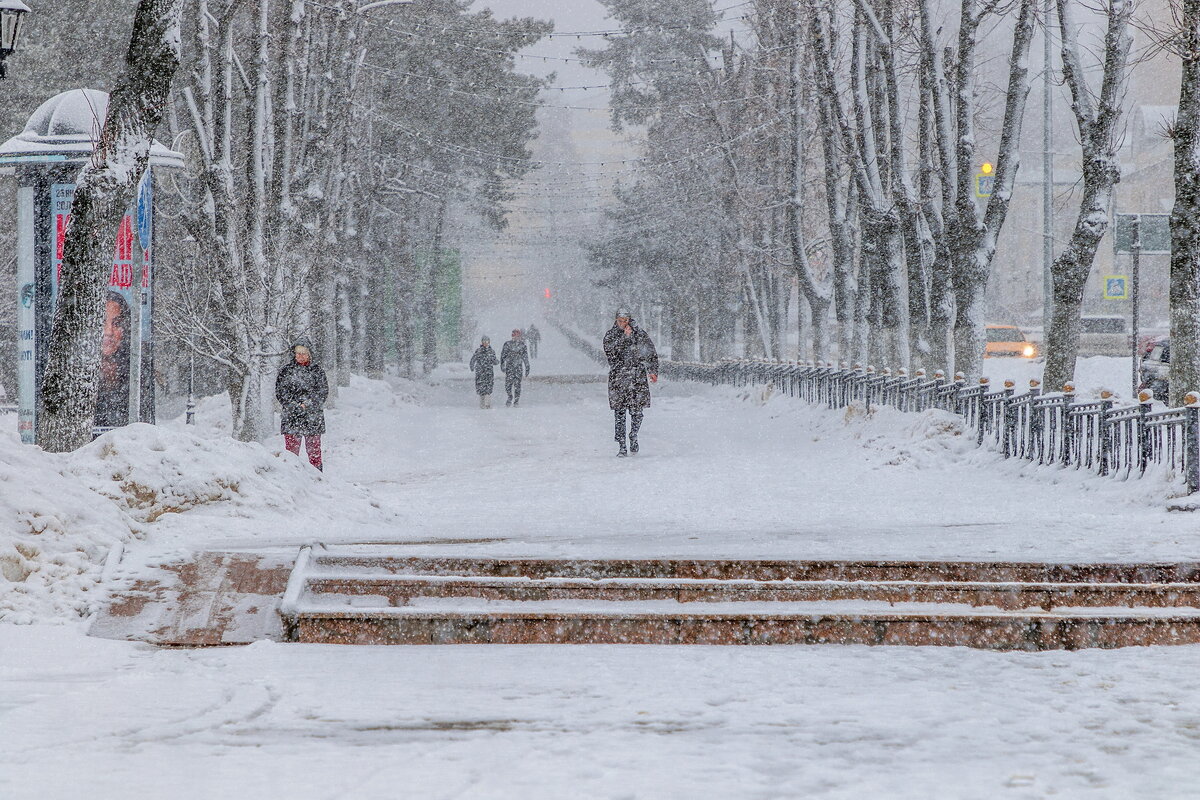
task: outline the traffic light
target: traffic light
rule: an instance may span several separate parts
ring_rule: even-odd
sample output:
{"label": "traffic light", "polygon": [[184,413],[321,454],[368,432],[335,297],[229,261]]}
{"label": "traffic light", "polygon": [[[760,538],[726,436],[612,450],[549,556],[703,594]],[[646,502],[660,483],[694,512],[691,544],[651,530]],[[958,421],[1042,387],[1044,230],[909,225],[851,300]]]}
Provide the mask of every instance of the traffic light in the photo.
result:
{"label": "traffic light", "polygon": [[550,288],[545,288],[544,291],[544,298],[547,299],[551,299],[551,292]]}

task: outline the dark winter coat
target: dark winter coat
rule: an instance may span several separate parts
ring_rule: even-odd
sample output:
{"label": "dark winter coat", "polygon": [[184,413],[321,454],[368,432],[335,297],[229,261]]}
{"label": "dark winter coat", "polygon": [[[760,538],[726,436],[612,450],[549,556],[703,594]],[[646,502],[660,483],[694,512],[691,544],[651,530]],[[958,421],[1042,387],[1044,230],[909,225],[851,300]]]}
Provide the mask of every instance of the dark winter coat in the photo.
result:
{"label": "dark winter coat", "polygon": [[478,395],[488,395],[493,393],[494,381],[494,368],[499,362],[494,351],[490,345],[483,345],[478,348],[470,359],[469,368],[475,372],[475,386]]}
{"label": "dark winter coat", "polygon": [[282,406],[281,434],[312,436],[323,434],[325,430],[323,406],[328,396],[328,383],[325,371],[315,363],[315,355],[308,365],[301,365],[295,362],[295,346],[292,347],[292,362],[287,364],[279,371],[276,382],[276,397]]}
{"label": "dark winter coat", "polygon": [[623,330],[615,325],[605,334],[603,348],[610,366],[608,386],[610,408],[616,410],[648,408],[651,404],[648,374],[658,374],[659,363],[656,350],[648,334],[631,322],[633,335],[627,338]]}
{"label": "dark winter coat", "polygon": [[530,360],[527,345],[521,340],[510,339],[506,341],[502,349],[500,359],[500,369],[507,375],[519,378],[528,374],[530,367]]}

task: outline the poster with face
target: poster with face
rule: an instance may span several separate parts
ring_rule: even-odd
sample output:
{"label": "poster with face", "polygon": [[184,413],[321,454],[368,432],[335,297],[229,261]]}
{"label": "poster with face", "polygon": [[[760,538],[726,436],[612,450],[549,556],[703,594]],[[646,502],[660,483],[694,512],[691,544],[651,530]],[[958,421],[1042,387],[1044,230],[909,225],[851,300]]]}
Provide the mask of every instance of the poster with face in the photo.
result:
{"label": "poster with face", "polygon": [[100,349],[101,359],[97,400],[94,427],[106,429],[126,424],[130,421],[130,358],[132,317],[128,301],[121,293],[110,289],[106,296],[103,330]]}
{"label": "poster with face", "polygon": [[[98,434],[140,419],[141,413],[138,390],[144,383],[138,377],[143,354],[150,345],[150,303],[152,248],[149,219],[150,175],[147,171],[134,206],[122,218],[115,243],[112,268],[105,300],[97,401],[93,432]],[[64,244],[75,188],[74,184],[54,184],[51,188],[51,229],[54,243],[54,262],[51,269],[52,297],[57,300]]]}

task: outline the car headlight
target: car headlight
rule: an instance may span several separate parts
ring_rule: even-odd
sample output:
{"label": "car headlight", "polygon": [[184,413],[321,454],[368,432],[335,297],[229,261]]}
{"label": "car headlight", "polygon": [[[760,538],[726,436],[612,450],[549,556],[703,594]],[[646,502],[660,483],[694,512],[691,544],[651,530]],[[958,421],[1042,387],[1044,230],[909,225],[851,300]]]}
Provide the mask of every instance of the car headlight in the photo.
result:
{"label": "car headlight", "polygon": [[1031,344],[1026,344],[1023,349],[1023,356],[1029,358],[1035,357],[1036,352],[1035,347]]}

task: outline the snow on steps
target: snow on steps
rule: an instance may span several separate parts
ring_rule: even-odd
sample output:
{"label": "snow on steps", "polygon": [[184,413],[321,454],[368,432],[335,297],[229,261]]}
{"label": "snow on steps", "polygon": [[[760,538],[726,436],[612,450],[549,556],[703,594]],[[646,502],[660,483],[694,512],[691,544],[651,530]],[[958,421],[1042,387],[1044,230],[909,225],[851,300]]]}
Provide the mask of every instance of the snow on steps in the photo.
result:
{"label": "snow on steps", "polygon": [[841,644],[960,645],[996,649],[1041,650],[1200,642],[1200,564],[1039,564],[1035,563],[673,560],[591,560],[404,557],[399,553],[303,548],[297,561],[280,608],[286,638],[293,641],[354,644],[562,643],[693,644]]}

